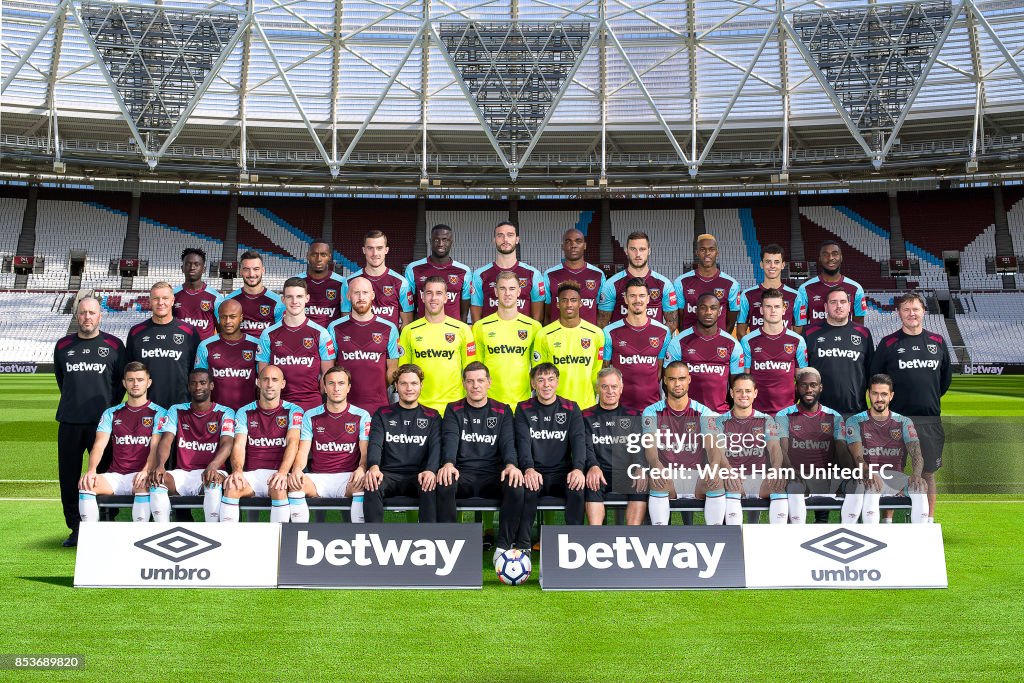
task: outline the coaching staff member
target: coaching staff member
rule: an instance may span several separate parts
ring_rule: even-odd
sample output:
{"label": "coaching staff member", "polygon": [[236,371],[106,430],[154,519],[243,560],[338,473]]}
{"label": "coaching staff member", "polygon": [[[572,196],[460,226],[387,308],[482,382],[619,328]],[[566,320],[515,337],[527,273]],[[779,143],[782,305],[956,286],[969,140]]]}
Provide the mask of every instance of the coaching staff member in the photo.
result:
{"label": "coaching staff member", "polygon": [[80,518],[78,507],[78,481],[82,472],[83,452],[91,447],[95,438],[96,427],[103,412],[120,401],[124,393],[122,382],[126,360],[125,347],[117,337],[100,331],[99,327],[102,317],[100,302],[92,295],[79,299],[76,314],[79,332],[58,340],[54,352],[55,376],[61,395],[56,415],[58,423],[58,479],[65,521],[71,533],[63,543],[65,547],[76,547]]}
{"label": "coaching staff member", "polygon": [[196,329],[173,315],[174,294],[171,285],[165,282],[158,282],[150,288],[151,318],[132,327],[127,338],[127,349],[128,361],[140,361],[149,369],[152,381],[149,397],[152,402],[164,408],[191,401],[188,390],[188,375],[193,368],[201,339]]}
{"label": "coaching staff member", "polygon": [[947,344],[941,335],[924,329],[923,324],[926,309],[923,297],[915,292],[908,292],[897,300],[897,309],[902,325],[901,329],[883,338],[879,343],[872,362],[871,374],[888,374],[894,382],[894,394],[889,409],[912,420],[920,441],[924,464],[922,476],[927,484],[929,521],[933,521],[936,501],[935,473],[941,466],[945,436],[941,419],[941,398],[951,386],[953,369]]}

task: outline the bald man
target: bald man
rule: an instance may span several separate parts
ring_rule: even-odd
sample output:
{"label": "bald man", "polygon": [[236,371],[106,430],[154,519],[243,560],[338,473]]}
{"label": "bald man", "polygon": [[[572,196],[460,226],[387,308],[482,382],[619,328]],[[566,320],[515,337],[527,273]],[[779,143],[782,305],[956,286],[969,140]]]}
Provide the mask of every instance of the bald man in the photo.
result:
{"label": "bald man", "polygon": [[219,333],[201,343],[197,352],[195,368],[209,370],[214,380],[213,400],[236,411],[256,398],[256,357],[259,341],[255,338],[242,332],[243,308],[237,299],[226,299],[218,307]]}
{"label": "bald man", "polygon": [[365,277],[357,276],[350,280],[347,294],[350,310],[348,314],[330,325],[328,330],[337,352],[337,364],[347,368],[353,379],[348,399],[353,404],[365,410],[371,415],[378,409],[390,403],[387,387],[394,378],[400,356],[398,328],[389,320],[374,314],[372,309],[375,293],[371,282]]}
{"label": "bald man", "polygon": [[598,267],[588,263],[584,259],[587,246],[585,234],[574,227],[564,233],[562,241],[563,258],[562,263],[547,270],[544,274],[545,284],[546,322],[550,323],[559,319],[556,297],[552,297],[552,292],[557,292],[559,285],[567,281],[576,281],[580,286],[580,318],[589,323],[597,324],[597,303],[600,292],[605,282],[605,276]]}

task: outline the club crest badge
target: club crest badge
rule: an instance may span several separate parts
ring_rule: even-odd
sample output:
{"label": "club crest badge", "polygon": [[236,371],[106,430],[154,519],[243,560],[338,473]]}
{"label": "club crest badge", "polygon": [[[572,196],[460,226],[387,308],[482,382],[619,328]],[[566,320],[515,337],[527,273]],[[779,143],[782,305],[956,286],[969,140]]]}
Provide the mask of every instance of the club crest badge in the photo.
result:
{"label": "club crest badge", "polygon": [[278,427],[283,428],[287,426],[287,416],[283,415],[279,415],[281,416],[277,416],[276,420]]}
{"label": "club crest badge", "polygon": [[242,350],[242,356],[243,360],[247,362],[251,362],[254,358],[254,354],[253,350]]}
{"label": "club crest badge", "polygon": [[726,359],[728,356],[728,349],[724,347],[717,347],[717,354],[720,359]]}
{"label": "club crest badge", "polygon": [[381,344],[383,341],[383,333],[372,333],[371,336],[372,342],[375,344]]}
{"label": "club crest badge", "polygon": [[259,311],[260,315],[265,317],[271,315],[271,309],[270,305],[264,304],[260,304]]}
{"label": "club crest badge", "polygon": [[722,288],[715,288],[714,291],[714,296],[719,299],[723,298],[725,294],[725,290]]}
{"label": "club crest badge", "polygon": [[387,297],[393,296],[395,292],[395,289],[393,285],[383,285],[382,290],[383,295]]}
{"label": "club crest badge", "polygon": [[619,418],[618,424],[620,429],[625,430],[631,428],[631,420],[628,418]]}
{"label": "club crest badge", "polygon": [[173,341],[176,345],[180,345],[184,343],[185,339],[184,334],[173,334]]}
{"label": "club crest badge", "polygon": [[519,278],[519,282],[521,289],[523,289],[527,288],[528,284],[528,282],[527,278]]}
{"label": "club crest badge", "polygon": [[216,434],[219,428],[219,423],[215,421],[207,423],[207,429],[210,434]]}
{"label": "club crest badge", "polygon": [[445,341],[450,344],[455,342],[456,336],[454,333],[445,333]]}
{"label": "club crest badge", "polygon": [[567,413],[557,413],[555,416],[555,422],[558,424],[565,424],[567,417]]}
{"label": "club crest badge", "polygon": [[417,428],[422,430],[428,428],[428,420],[425,418],[417,418]]}
{"label": "club crest badge", "polygon": [[902,433],[900,429],[891,429],[890,434],[891,438],[895,440],[900,440],[902,437]]}
{"label": "club crest badge", "polygon": [[525,329],[520,329],[517,331],[518,337],[521,341],[525,341],[528,339],[529,331]]}
{"label": "club crest badge", "polygon": [[200,303],[200,307],[203,312],[208,312],[212,310],[212,302],[208,301],[203,301]]}
{"label": "club crest badge", "polygon": [[650,336],[649,339],[649,345],[653,348],[659,348],[661,340],[656,336]]}
{"label": "club crest badge", "polygon": [[338,295],[338,290],[334,289],[327,289],[326,292],[326,298],[331,301],[336,300]]}
{"label": "club crest badge", "polygon": [[486,425],[488,429],[492,429],[496,428],[498,421],[497,417],[491,416],[493,417],[488,417],[486,421]]}
{"label": "club crest badge", "polygon": [[651,301],[659,300],[661,296],[661,290],[653,288],[649,290],[649,297]]}
{"label": "club crest badge", "polygon": [[154,418],[150,416],[148,417],[143,417],[142,420],[142,424],[143,426],[148,428],[153,426]]}
{"label": "club crest badge", "polygon": [[307,337],[302,340],[303,347],[307,349],[313,349],[314,341],[312,337]]}
{"label": "club crest badge", "polygon": [[582,349],[587,350],[590,348],[591,344],[591,339],[589,338],[582,338],[580,341]]}
{"label": "club crest badge", "polygon": [[938,350],[938,348],[936,344],[927,344],[926,348],[930,354],[936,354]]}
{"label": "club crest badge", "polygon": [[785,344],[784,347],[784,352],[787,354],[791,354],[795,353],[796,348],[795,344]]}
{"label": "club crest badge", "polygon": [[105,346],[97,347],[97,353],[99,357],[103,358],[108,356],[110,352],[110,348]]}
{"label": "club crest badge", "polygon": [[456,274],[449,274],[447,280],[448,278],[448,284],[452,286],[458,286],[459,282],[459,276]]}
{"label": "club crest badge", "polygon": [[597,286],[597,281],[592,279],[587,279],[589,280],[585,280],[585,287],[588,291],[592,291],[596,290]]}
{"label": "club crest badge", "polygon": [[355,434],[357,429],[357,423],[353,422],[348,422],[350,423],[345,423],[344,427],[347,434]]}

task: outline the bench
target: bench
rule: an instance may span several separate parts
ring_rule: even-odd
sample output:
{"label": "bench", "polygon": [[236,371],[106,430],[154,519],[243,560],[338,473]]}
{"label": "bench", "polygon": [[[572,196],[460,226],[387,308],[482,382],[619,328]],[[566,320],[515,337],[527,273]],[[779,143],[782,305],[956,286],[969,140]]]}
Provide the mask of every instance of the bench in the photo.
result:
{"label": "bench", "polygon": [[[351,498],[332,498],[306,497],[312,520],[323,522],[328,511],[349,511],[351,507]],[[484,498],[464,498],[457,500],[457,510],[461,512],[497,512],[500,507],[500,500]],[[257,521],[259,511],[271,509],[270,497],[249,497],[239,499],[240,511],[245,512],[246,521]],[[418,500],[412,497],[390,497],[384,499],[385,511],[394,512],[418,511]],[[823,496],[811,496],[806,499],[806,510],[841,510],[842,501],[833,497]],[[99,495],[96,503],[102,508],[132,508],[134,496]],[[621,524],[628,499],[624,494],[608,493],[605,500],[606,509],[615,510],[617,523]],[[203,509],[203,496],[170,496],[171,509]],[[909,511],[911,506],[909,496],[882,496],[880,503],[880,509]],[[675,499],[670,502],[672,511],[688,513],[703,511],[704,501],[692,499]],[[545,496],[539,499],[538,512],[564,510],[565,499]],[[741,503],[744,510],[750,512],[760,512],[769,510],[769,499],[744,498]]]}

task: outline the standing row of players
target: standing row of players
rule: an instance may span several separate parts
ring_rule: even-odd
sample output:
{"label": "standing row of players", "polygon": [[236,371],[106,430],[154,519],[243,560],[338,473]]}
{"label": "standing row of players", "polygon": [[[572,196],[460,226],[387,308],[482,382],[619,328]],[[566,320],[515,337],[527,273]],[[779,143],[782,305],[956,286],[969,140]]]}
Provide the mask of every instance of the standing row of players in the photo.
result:
{"label": "standing row of players", "polygon": [[[678,279],[675,287],[647,266],[650,240],[640,232],[627,239],[628,268],[606,282],[598,269],[582,260],[586,244],[579,231],[568,231],[563,241],[564,263],[543,275],[514,259],[519,237],[513,225],[495,227],[496,262],[473,273],[450,259],[453,231],[442,225],[432,230],[432,256],[409,266],[406,279],[385,268],[386,237],[370,232],[365,240],[366,269],[346,280],[332,272],[330,246],[312,243],[307,272],[286,282],[283,299],[262,286],[262,259],[254,252],[242,255],[243,288],[223,299],[201,281],[206,257],[196,249],[183,253],[184,285],[175,289],[162,282],[151,290],[152,319],[132,328],[122,360],[137,359],[148,364],[155,380],[152,398],[165,406],[185,401],[186,375],[192,367],[209,368],[217,384],[214,400],[235,410],[253,399],[256,367],[273,362],[289,377],[285,398],[308,410],[321,402],[320,376],[337,361],[353,373],[353,401],[371,411],[386,404],[399,362],[415,362],[424,368],[423,403],[439,411],[465,394],[456,374],[474,360],[482,360],[495,375],[495,398],[513,407],[530,395],[529,368],[548,361],[562,370],[561,394],[586,409],[595,403],[595,377],[604,364],[620,369],[626,376],[624,403],[638,410],[658,399],[664,363],[683,359],[693,377],[692,391],[696,399],[720,413],[729,407],[729,376],[747,372],[763,387],[756,409],[772,414],[792,403],[795,370],[810,363],[824,374],[825,402],[847,416],[865,409],[867,379],[873,371],[888,372],[906,387],[901,412],[935,418],[952,370],[942,337],[922,330],[923,300],[914,297],[899,306],[905,328],[883,341],[883,353],[875,353],[869,332],[859,324],[864,307],[863,290],[839,273],[842,257],[837,244],[822,244],[818,263],[822,274],[795,292],[780,283],[785,264],[781,248],[768,246],[761,255],[766,281],[739,295],[737,283],[717,269],[717,244],[710,234],[697,239],[696,268]],[[69,358],[82,338],[82,332],[59,341],[55,355],[59,384],[80,365]],[[91,436],[78,428],[68,448],[79,459]],[[58,421],[77,427],[89,423],[58,411]],[[679,316],[672,308],[679,300],[685,328],[673,335]],[[941,444],[927,463],[930,475],[940,462]],[[85,299],[86,310],[96,309],[94,331],[98,330],[99,304]],[[543,328],[532,316],[553,316],[558,319]],[[468,307],[475,323],[472,329],[460,321]],[[413,301],[421,306],[423,317],[411,322]],[[726,329],[740,333],[756,328],[738,342]],[[119,343],[104,335],[112,351]],[[247,334],[263,328],[259,339]]]}

